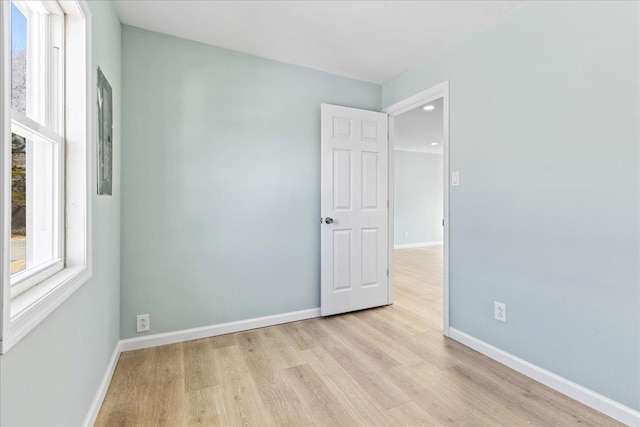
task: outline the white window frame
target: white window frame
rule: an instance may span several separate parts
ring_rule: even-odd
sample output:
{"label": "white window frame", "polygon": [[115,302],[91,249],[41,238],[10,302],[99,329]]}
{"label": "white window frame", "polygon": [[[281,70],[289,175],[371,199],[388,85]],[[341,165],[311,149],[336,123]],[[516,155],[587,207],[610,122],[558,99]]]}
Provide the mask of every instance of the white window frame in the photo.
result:
{"label": "white window frame", "polygon": [[[91,238],[92,184],[94,178],[94,156],[95,74],[92,59],[91,35],[92,31],[90,9],[86,0],[59,0],[58,3],[65,15],[64,87],[59,89],[64,92],[64,112],[58,124],[64,129],[64,187],[64,214],[59,220],[63,221],[64,245],[60,249],[64,255],[64,267],[48,277],[44,274],[38,276],[37,284],[12,297],[10,265],[11,208],[11,146],[6,142],[11,140],[12,118],[15,124],[25,118],[11,111],[10,97],[11,91],[11,49],[8,43],[0,44],[0,99],[4,100],[0,107],[0,134],[2,145],[0,152],[0,225],[0,238],[3,256],[0,267],[2,289],[1,342],[1,352],[5,353],[24,337],[57,308],[92,276]],[[10,40],[10,2],[1,1],[0,8],[1,40]]]}
{"label": "white window frame", "polygon": [[[31,95],[27,97],[26,114],[11,109],[12,131],[32,141],[26,152],[27,174],[27,215],[26,260],[29,267],[12,275],[10,297],[14,298],[64,268],[64,135],[64,56],[64,12],[57,2],[41,2],[12,0],[16,7],[27,19],[27,86]],[[50,229],[43,233],[38,230],[37,224],[42,221],[49,223]],[[35,141],[43,141],[51,151],[51,156],[43,155],[42,146]],[[50,258],[44,261],[43,254]],[[35,217],[34,212],[43,214]]]}

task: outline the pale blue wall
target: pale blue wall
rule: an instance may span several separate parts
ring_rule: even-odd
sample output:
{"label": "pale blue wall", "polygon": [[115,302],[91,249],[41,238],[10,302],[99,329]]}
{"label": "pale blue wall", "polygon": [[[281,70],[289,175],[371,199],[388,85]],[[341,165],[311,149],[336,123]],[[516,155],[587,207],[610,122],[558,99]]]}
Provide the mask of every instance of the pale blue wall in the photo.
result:
{"label": "pale blue wall", "polygon": [[[394,154],[394,245],[441,242],[443,239],[443,229],[442,225],[443,213],[443,154],[412,152],[396,150]],[[404,236],[406,231],[409,236]]]}
{"label": "pale blue wall", "polygon": [[93,58],[95,65],[99,65],[112,86],[114,98],[114,195],[110,197],[93,195],[93,277],[32,332],[0,358],[1,380],[0,405],[2,426],[35,425],[39,426],[52,425],[67,426],[80,425],[86,416],[119,337],[120,187],[120,25],[112,2],[89,1],[93,17]]}
{"label": "pale blue wall", "polygon": [[[640,409],[639,143],[640,139],[639,58],[639,2],[528,2],[441,55],[408,71],[383,85],[383,105],[387,106],[449,78],[451,91],[450,106],[451,169],[460,171],[461,186],[451,189],[451,322],[452,326],[633,408]],[[508,324],[493,320],[493,300],[507,303]]]}
{"label": "pale blue wall", "polygon": [[318,307],[320,292],[320,103],[331,103],[379,111],[381,86],[280,63],[123,25],[123,153],[121,338],[140,336],[135,333],[135,315],[150,313],[151,334]]}

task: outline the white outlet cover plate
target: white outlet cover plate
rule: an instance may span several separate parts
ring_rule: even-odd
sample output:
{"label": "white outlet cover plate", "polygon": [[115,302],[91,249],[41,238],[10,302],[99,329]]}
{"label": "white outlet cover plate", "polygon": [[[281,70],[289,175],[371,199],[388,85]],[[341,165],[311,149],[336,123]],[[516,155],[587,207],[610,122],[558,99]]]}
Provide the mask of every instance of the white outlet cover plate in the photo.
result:
{"label": "white outlet cover plate", "polygon": [[150,330],[149,327],[150,327],[149,322],[149,314],[141,314],[143,315],[138,315],[136,318],[136,331],[139,332],[146,332]]}
{"label": "white outlet cover plate", "polygon": [[494,318],[499,321],[505,322],[507,321],[506,304],[504,303],[498,302],[494,302]]}
{"label": "white outlet cover plate", "polygon": [[454,186],[459,186],[460,184],[459,175],[459,171],[453,171],[451,174],[451,185]]}

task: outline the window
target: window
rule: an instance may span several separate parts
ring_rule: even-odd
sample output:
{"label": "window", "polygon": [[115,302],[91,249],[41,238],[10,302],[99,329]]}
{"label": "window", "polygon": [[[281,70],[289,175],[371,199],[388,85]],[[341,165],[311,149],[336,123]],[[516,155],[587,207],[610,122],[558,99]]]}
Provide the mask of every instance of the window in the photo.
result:
{"label": "window", "polygon": [[64,15],[56,2],[11,1],[11,151],[12,157],[11,176],[11,298],[21,294],[37,283],[63,269],[64,265],[62,221],[63,217],[63,161],[64,157],[63,86],[63,59]]}
{"label": "window", "polygon": [[0,128],[3,144],[2,156],[7,159],[0,165],[2,172],[2,239],[9,256],[4,252],[2,282],[4,293],[2,308],[2,352],[6,351],[91,276],[89,250],[90,202],[88,181],[92,173],[90,166],[92,126],[91,93],[88,86],[94,82],[88,66],[90,39],[89,8],[83,0],[44,1],[30,0],[0,2],[0,15],[3,31],[0,46],[2,65],[0,93],[2,99]]}

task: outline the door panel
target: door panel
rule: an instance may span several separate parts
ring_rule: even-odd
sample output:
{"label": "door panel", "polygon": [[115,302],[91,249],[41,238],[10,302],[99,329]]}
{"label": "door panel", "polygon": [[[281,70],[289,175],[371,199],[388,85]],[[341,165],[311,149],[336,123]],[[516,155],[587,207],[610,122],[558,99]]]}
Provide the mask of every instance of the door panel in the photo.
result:
{"label": "door panel", "polygon": [[378,285],[378,250],[377,252],[378,244],[378,229],[363,229],[362,232],[362,286],[369,286]]}
{"label": "door panel", "polygon": [[334,210],[351,210],[351,182],[352,178],[351,155],[351,150],[337,149],[333,149],[333,187]]}
{"label": "door panel", "polygon": [[[386,114],[375,112],[324,104],[321,109],[322,115],[321,216],[323,220],[321,228],[321,312],[323,316],[388,304],[387,252],[388,246],[388,118]],[[330,224],[324,221],[331,217]]]}
{"label": "door panel", "polygon": [[333,230],[333,290],[343,290],[351,288],[351,245],[351,230]]}
{"label": "door panel", "polygon": [[361,156],[362,164],[361,172],[362,176],[361,180],[362,186],[362,209],[378,209],[378,183],[377,179],[378,171],[378,154],[374,152],[362,152]]}

